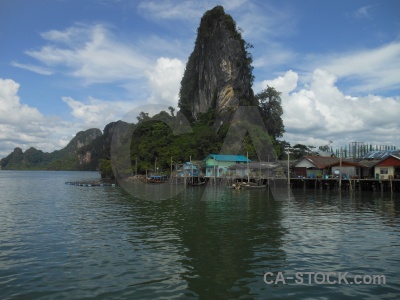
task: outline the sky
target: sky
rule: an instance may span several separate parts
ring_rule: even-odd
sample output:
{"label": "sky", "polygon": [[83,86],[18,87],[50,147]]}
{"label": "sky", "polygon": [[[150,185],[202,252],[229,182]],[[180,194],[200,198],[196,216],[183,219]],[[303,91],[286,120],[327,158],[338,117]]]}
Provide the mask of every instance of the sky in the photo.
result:
{"label": "sky", "polygon": [[253,57],[254,92],[258,93],[269,85],[281,92],[285,132],[283,139],[294,145],[299,143],[318,147],[330,143],[334,149],[355,141],[376,144],[400,146],[400,17],[400,2],[396,0],[332,0],[328,1],[308,0],[227,0],[221,1],[141,0],[0,0],[0,158],[6,156],[17,146],[24,150],[33,147],[47,152],[63,148],[79,131],[94,128],[104,129],[105,124],[121,119],[130,110],[140,110],[141,106],[154,107],[158,105],[177,107],[180,83],[188,57],[193,50],[197,31],[202,15],[217,5],[222,5],[227,13],[231,15],[241,30],[244,40],[254,46],[250,51]]}

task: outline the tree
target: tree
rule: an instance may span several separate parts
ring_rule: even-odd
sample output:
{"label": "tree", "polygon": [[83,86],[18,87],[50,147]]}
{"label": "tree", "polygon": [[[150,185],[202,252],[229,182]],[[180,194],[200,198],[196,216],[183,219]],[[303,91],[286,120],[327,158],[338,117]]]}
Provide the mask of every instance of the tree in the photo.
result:
{"label": "tree", "polygon": [[260,108],[260,111],[269,133],[273,138],[275,140],[280,137],[282,137],[285,131],[282,119],[283,110],[281,104],[280,92],[276,91],[273,87],[268,87],[261,92],[255,96]]}
{"label": "tree", "polygon": [[293,159],[298,159],[304,157],[302,156],[311,155],[312,153],[312,151],[309,146],[301,144],[297,144],[293,146],[291,150],[291,157],[293,157]]}
{"label": "tree", "polygon": [[168,107],[168,108],[172,117],[175,117],[174,112],[175,112],[175,108],[171,106]]}
{"label": "tree", "polygon": [[282,160],[287,159],[287,156],[286,149],[291,147],[289,142],[287,142],[283,140],[284,141],[276,141],[274,148],[278,156],[278,160]]}
{"label": "tree", "polygon": [[141,111],[137,117],[138,122],[147,121],[145,120],[150,120],[149,113],[146,113],[142,111],[142,113]]}
{"label": "tree", "polygon": [[329,145],[321,145],[323,146],[319,146],[319,150],[325,152],[329,152],[330,150],[330,149]]}

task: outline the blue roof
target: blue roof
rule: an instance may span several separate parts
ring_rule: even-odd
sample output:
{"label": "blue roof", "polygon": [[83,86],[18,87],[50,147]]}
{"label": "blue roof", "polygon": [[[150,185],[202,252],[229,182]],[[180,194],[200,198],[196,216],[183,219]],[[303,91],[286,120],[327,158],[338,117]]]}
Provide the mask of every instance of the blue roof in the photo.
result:
{"label": "blue roof", "polygon": [[212,158],[216,160],[217,161],[226,161],[243,162],[248,162],[252,161],[248,159],[244,156],[242,155],[233,155],[215,154],[210,154],[202,161],[205,161],[210,158]]}

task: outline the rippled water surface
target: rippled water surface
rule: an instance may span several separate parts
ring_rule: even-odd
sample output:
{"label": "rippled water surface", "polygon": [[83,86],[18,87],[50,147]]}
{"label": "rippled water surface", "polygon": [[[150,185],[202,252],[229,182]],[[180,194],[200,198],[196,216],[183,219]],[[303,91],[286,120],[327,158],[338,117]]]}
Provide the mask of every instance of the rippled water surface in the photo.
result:
{"label": "rippled water surface", "polygon": [[[160,201],[146,201],[134,197],[135,185],[129,192],[119,187],[83,187],[64,185],[66,181],[100,178],[96,172],[48,172],[0,171],[0,299],[261,299],[271,298],[314,299],[394,299],[400,297],[400,195],[376,194],[356,192],[352,194],[323,191],[296,191],[279,194],[275,191],[260,190],[240,191],[218,188],[189,187],[172,199]],[[295,279],[299,272],[320,272],[318,279],[329,272],[347,272],[348,284],[308,283],[308,275],[303,274],[303,284],[296,284]],[[355,275],[385,275],[386,284],[350,284]],[[279,279],[275,284],[267,284],[263,279],[269,281]],[[263,277],[267,271],[275,275]]]}

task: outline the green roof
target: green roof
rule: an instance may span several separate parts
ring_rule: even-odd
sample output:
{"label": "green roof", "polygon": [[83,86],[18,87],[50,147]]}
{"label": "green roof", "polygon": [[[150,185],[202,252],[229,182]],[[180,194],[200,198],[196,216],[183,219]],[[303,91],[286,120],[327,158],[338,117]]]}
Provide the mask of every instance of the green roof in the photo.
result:
{"label": "green roof", "polygon": [[210,154],[202,161],[205,161],[210,158],[214,159],[217,161],[225,161],[242,162],[250,162],[251,160],[242,155],[233,155],[215,154]]}

